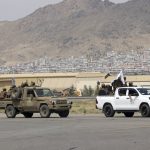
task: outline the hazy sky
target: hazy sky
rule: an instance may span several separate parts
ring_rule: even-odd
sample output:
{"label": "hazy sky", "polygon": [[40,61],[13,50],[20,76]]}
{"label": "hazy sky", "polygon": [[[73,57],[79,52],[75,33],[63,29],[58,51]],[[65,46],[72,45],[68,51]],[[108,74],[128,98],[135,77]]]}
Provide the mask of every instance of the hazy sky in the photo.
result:
{"label": "hazy sky", "polygon": [[[34,11],[40,7],[47,6],[45,5],[52,4],[62,1],[63,0],[0,0],[0,21],[7,20],[15,20],[19,18],[23,18],[22,17],[26,16]],[[109,0],[117,3],[120,2],[124,2],[129,0]]]}

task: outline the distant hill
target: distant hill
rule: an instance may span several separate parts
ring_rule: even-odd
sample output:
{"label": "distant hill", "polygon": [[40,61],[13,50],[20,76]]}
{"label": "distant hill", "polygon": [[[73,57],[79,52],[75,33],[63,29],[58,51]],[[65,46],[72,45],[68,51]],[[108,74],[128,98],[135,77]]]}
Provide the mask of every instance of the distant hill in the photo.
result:
{"label": "distant hill", "polygon": [[84,55],[89,53],[93,53],[97,52],[102,53],[109,50],[126,51],[133,49],[135,50],[137,49],[141,50],[146,48],[150,48],[150,0],[133,0],[125,3],[119,4],[115,4],[107,0],[103,1],[99,0],[65,0],[59,4],[53,5],[49,5],[45,7],[39,9],[30,15],[24,18],[20,19],[16,21],[8,22],[0,22],[0,55],[1,53],[0,64],[2,65],[6,65],[25,62],[45,56],[45,55],[54,58],[59,56],[62,57],[67,57],[72,55],[77,56]]}

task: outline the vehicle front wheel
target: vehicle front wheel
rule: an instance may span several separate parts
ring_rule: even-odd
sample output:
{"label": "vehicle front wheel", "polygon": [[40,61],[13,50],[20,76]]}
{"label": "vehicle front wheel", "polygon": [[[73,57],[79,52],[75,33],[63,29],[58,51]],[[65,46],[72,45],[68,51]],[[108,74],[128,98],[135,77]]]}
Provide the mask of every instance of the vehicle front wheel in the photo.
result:
{"label": "vehicle front wheel", "polygon": [[8,105],[5,110],[6,116],[9,118],[15,118],[17,113],[16,108],[12,105]]}
{"label": "vehicle front wheel", "polygon": [[23,112],[25,113],[21,113],[23,114],[25,118],[32,118],[33,114],[34,113],[27,112]]}
{"label": "vehicle front wheel", "polygon": [[149,117],[150,115],[150,106],[149,108],[148,104],[142,104],[142,107],[141,105],[140,110],[142,117]]}
{"label": "vehicle front wheel", "polygon": [[125,117],[133,117],[134,113],[135,112],[124,112]]}
{"label": "vehicle front wheel", "polygon": [[48,106],[46,105],[41,105],[40,108],[40,114],[42,118],[49,118],[50,116],[50,111]]}
{"label": "vehicle front wheel", "polygon": [[68,117],[69,113],[69,110],[64,110],[66,111],[62,111],[58,113],[61,118],[65,118]]}
{"label": "vehicle front wheel", "polygon": [[110,104],[106,104],[103,109],[103,111],[106,117],[113,117],[114,116],[115,112],[113,109],[113,108]]}

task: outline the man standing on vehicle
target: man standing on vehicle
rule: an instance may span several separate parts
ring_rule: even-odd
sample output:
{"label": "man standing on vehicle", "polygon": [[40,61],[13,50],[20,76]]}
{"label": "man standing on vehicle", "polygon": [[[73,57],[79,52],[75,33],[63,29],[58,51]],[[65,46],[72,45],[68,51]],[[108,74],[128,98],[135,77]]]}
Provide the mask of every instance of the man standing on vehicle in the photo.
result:
{"label": "man standing on vehicle", "polygon": [[101,88],[100,89],[98,94],[100,95],[98,96],[103,95],[107,95],[106,87],[105,84],[102,84]]}
{"label": "man standing on vehicle", "polygon": [[124,77],[122,69],[118,75],[117,74],[117,79],[112,82],[113,91],[115,92],[116,88],[126,86],[127,82],[126,84],[126,77]]}
{"label": "man standing on vehicle", "polygon": [[1,92],[0,95],[0,99],[6,98],[7,94],[7,91],[5,87]]}
{"label": "man standing on vehicle", "polygon": [[116,88],[121,87],[125,86],[124,85],[121,79],[121,77],[119,77],[119,78],[113,81],[112,84],[113,90],[115,93]]}

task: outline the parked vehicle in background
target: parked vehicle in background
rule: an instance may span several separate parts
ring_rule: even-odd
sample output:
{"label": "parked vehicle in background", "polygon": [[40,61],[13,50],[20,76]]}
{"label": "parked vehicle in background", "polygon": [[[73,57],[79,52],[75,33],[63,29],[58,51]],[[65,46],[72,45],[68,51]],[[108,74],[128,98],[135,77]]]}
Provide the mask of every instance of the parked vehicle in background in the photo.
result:
{"label": "parked vehicle in background", "polygon": [[143,117],[150,117],[150,88],[136,87],[121,87],[116,89],[115,94],[114,96],[97,96],[96,99],[96,108],[102,110],[106,117],[113,117],[117,111],[117,113],[122,113],[127,117],[133,117],[134,113],[136,112],[140,112]]}

